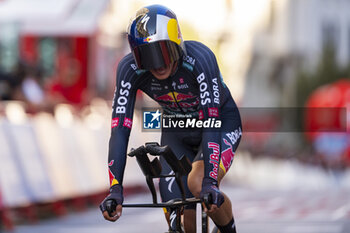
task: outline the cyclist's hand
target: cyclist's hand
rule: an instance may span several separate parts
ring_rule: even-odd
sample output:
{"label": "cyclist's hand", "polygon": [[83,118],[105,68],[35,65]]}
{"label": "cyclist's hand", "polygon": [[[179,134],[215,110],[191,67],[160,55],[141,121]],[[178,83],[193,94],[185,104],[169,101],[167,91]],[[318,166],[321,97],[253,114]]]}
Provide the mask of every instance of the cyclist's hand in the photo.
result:
{"label": "cyclist's hand", "polygon": [[122,213],[123,193],[123,189],[121,185],[115,185],[110,188],[110,194],[104,199],[100,205],[100,209],[102,212],[103,216],[106,220],[114,222],[119,219]]}
{"label": "cyclist's hand", "polygon": [[209,198],[211,201],[210,205],[207,207],[205,204],[204,210],[206,211],[204,212],[212,213],[217,211],[220,207],[224,201],[224,197],[223,195],[218,188],[218,185],[216,180],[210,178],[204,177],[203,180],[202,185],[202,189],[200,193],[200,197],[204,202],[204,198],[209,196]]}

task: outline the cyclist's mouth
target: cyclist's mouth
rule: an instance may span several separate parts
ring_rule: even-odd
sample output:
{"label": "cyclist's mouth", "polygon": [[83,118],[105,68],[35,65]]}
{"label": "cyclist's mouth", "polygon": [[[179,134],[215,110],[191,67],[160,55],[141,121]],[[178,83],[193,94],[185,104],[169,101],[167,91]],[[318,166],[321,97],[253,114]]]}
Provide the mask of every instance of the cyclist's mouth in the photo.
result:
{"label": "cyclist's mouth", "polygon": [[154,69],[153,72],[154,72],[158,75],[164,75],[167,71],[167,67],[161,67],[163,68]]}

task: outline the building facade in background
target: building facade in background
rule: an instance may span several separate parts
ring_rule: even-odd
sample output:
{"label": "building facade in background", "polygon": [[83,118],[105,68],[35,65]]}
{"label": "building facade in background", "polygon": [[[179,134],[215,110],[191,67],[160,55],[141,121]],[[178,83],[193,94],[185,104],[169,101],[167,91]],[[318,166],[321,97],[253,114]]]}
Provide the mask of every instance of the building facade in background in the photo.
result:
{"label": "building facade in background", "polygon": [[[98,32],[98,24],[100,16],[106,9],[109,1],[77,0],[50,1],[40,0],[34,2],[22,0],[6,0],[0,2],[0,29],[3,33],[0,33],[0,54],[3,54],[0,59],[0,67],[3,72],[12,72],[17,69],[19,64],[32,67],[34,69],[38,69],[46,80],[52,82],[49,88],[52,95],[59,95],[66,102],[73,104],[80,104],[86,95],[85,91],[95,84],[96,42],[96,36]],[[8,30],[10,33],[4,33]]]}
{"label": "building facade in background", "polygon": [[246,81],[243,102],[243,106],[262,107],[266,106],[275,107],[285,107],[296,106],[296,97],[298,90],[295,89],[296,77],[298,70],[313,71],[321,59],[323,50],[326,45],[330,45],[334,48],[336,56],[336,60],[339,66],[347,66],[350,62],[350,1],[344,0],[327,0],[323,1],[311,0],[269,0],[268,7],[265,7],[265,24],[256,31],[254,37],[252,45],[252,54],[248,71],[247,70],[245,81]]}

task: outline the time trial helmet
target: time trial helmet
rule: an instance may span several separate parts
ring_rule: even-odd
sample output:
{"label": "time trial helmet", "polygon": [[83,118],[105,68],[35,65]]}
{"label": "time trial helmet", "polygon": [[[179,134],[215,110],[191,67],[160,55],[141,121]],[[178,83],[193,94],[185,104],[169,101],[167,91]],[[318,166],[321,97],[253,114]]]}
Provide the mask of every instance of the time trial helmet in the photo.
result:
{"label": "time trial helmet", "polygon": [[173,62],[178,60],[186,53],[178,22],[176,16],[169,8],[159,5],[152,5],[143,8],[137,11],[135,16],[130,23],[127,31],[129,44],[136,63],[138,68],[147,70],[156,69],[167,66]]}

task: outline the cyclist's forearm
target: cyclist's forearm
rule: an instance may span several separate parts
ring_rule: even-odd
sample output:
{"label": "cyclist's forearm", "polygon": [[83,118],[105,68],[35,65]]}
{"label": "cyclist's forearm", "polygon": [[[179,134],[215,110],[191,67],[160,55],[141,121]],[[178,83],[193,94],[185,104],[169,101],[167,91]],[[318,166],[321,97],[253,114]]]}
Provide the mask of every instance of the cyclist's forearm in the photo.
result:
{"label": "cyclist's forearm", "polygon": [[126,163],[126,154],[128,142],[129,135],[129,131],[124,129],[120,129],[116,132],[113,132],[110,138],[109,143],[108,164],[109,174],[110,186],[112,186],[116,184],[122,184],[123,180],[124,171]]}
{"label": "cyclist's forearm", "polygon": [[214,132],[210,131],[212,132],[203,132],[202,139],[202,146],[204,162],[205,167],[204,172],[204,177],[209,178],[216,180],[217,181],[219,168],[221,152],[220,137],[220,132]]}

